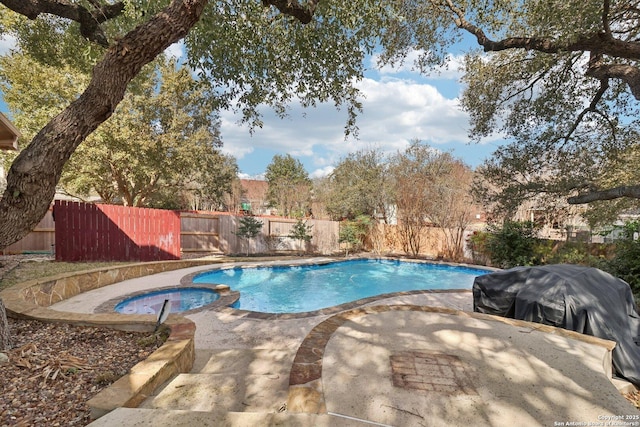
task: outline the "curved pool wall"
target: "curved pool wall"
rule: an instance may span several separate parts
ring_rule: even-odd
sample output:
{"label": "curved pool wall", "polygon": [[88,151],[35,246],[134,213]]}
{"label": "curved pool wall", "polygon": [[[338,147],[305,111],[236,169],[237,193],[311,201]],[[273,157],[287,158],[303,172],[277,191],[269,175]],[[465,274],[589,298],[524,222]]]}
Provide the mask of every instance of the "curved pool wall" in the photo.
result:
{"label": "curved pool wall", "polygon": [[164,290],[157,290],[124,299],[115,306],[114,310],[119,313],[124,314],[157,314],[161,311],[165,301],[168,301],[169,308],[169,313],[178,313],[197,309],[212,303],[220,298],[220,294],[214,290],[206,288],[187,287],[185,288],[176,288]]}
{"label": "curved pool wall", "polygon": [[[461,264],[437,263],[418,260],[403,260],[383,258],[361,258],[353,260],[338,260],[300,264],[260,265],[225,267],[189,275],[182,280],[183,285],[213,283],[223,284],[240,293],[240,300],[231,307],[243,312],[252,312],[267,315],[311,315],[322,314],[332,308],[351,308],[356,304],[364,304],[374,300],[396,296],[436,292],[469,292],[476,276],[494,271],[493,269]],[[391,269],[392,275],[384,285],[380,286],[380,277]],[[383,267],[386,271],[372,271]],[[300,274],[308,274],[301,278]]]}
{"label": "curved pool wall", "polygon": [[[176,294],[187,289],[193,289],[214,292],[216,295],[214,300],[198,307],[194,308],[189,308],[183,305],[181,311],[175,311],[171,310],[170,313],[174,313],[180,315],[187,315],[206,310],[218,310],[231,306],[237,302],[240,296],[239,292],[231,291],[228,286],[224,285],[196,284],[184,284],[174,286],[168,286],[142,290],[112,298],[103,302],[94,309],[94,313],[111,313],[132,316],[140,313],[123,313],[116,311],[116,308],[124,302],[139,299],[153,294],[174,293]],[[163,303],[164,299],[157,303],[159,304]],[[146,314],[155,314],[149,312]]]}

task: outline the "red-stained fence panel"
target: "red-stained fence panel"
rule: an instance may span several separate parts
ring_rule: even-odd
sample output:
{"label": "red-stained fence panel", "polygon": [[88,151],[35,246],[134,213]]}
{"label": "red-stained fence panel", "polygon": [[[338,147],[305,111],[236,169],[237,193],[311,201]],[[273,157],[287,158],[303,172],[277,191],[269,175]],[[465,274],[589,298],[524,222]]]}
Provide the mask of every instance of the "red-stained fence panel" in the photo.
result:
{"label": "red-stained fence panel", "polygon": [[180,214],[173,211],[98,204],[89,204],[65,201],[56,201],[54,208],[56,261],[148,261],[180,259]]}

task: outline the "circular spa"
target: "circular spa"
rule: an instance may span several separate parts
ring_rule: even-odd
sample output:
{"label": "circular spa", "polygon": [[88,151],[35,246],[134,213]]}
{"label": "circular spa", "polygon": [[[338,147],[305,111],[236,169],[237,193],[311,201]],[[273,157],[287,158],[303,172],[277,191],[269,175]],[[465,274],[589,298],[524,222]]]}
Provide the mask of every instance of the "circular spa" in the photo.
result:
{"label": "circular spa", "polygon": [[195,284],[223,284],[240,293],[240,299],[232,307],[244,310],[268,313],[300,313],[313,311],[380,295],[411,291],[448,290],[468,290],[472,288],[474,278],[489,272],[483,269],[454,265],[381,259],[360,259],[308,265],[255,267],[239,267],[218,269],[198,274],[191,280]]}
{"label": "circular spa", "polygon": [[188,288],[176,288],[154,291],[127,298],[116,305],[114,309],[117,312],[123,314],[156,314],[160,312],[165,300],[169,300],[170,310],[171,313],[182,312],[197,309],[209,304],[219,299],[220,295],[215,290],[204,288],[190,287]]}

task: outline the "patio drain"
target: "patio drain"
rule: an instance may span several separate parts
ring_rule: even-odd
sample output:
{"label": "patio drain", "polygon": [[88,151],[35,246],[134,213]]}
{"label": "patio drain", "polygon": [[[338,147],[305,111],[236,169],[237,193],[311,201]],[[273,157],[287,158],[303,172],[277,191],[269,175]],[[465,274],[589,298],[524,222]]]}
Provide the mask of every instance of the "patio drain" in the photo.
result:
{"label": "patio drain", "polygon": [[396,387],[425,392],[435,392],[450,395],[478,395],[472,385],[464,364],[457,356],[440,353],[436,353],[421,351],[405,351],[390,355],[393,385]]}

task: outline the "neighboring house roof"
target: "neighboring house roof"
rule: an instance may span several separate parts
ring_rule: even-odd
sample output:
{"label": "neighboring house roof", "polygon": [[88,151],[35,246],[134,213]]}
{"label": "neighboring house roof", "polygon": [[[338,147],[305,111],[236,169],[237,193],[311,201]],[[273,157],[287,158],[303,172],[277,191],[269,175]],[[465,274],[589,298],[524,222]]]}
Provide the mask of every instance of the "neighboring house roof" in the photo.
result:
{"label": "neighboring house roof", "polygon": [[0,113],[0,149],[5,150],[17,150],[18,146],[17,141],[19,136],[22,136],[18,130],[9,120],[4,114]]}

